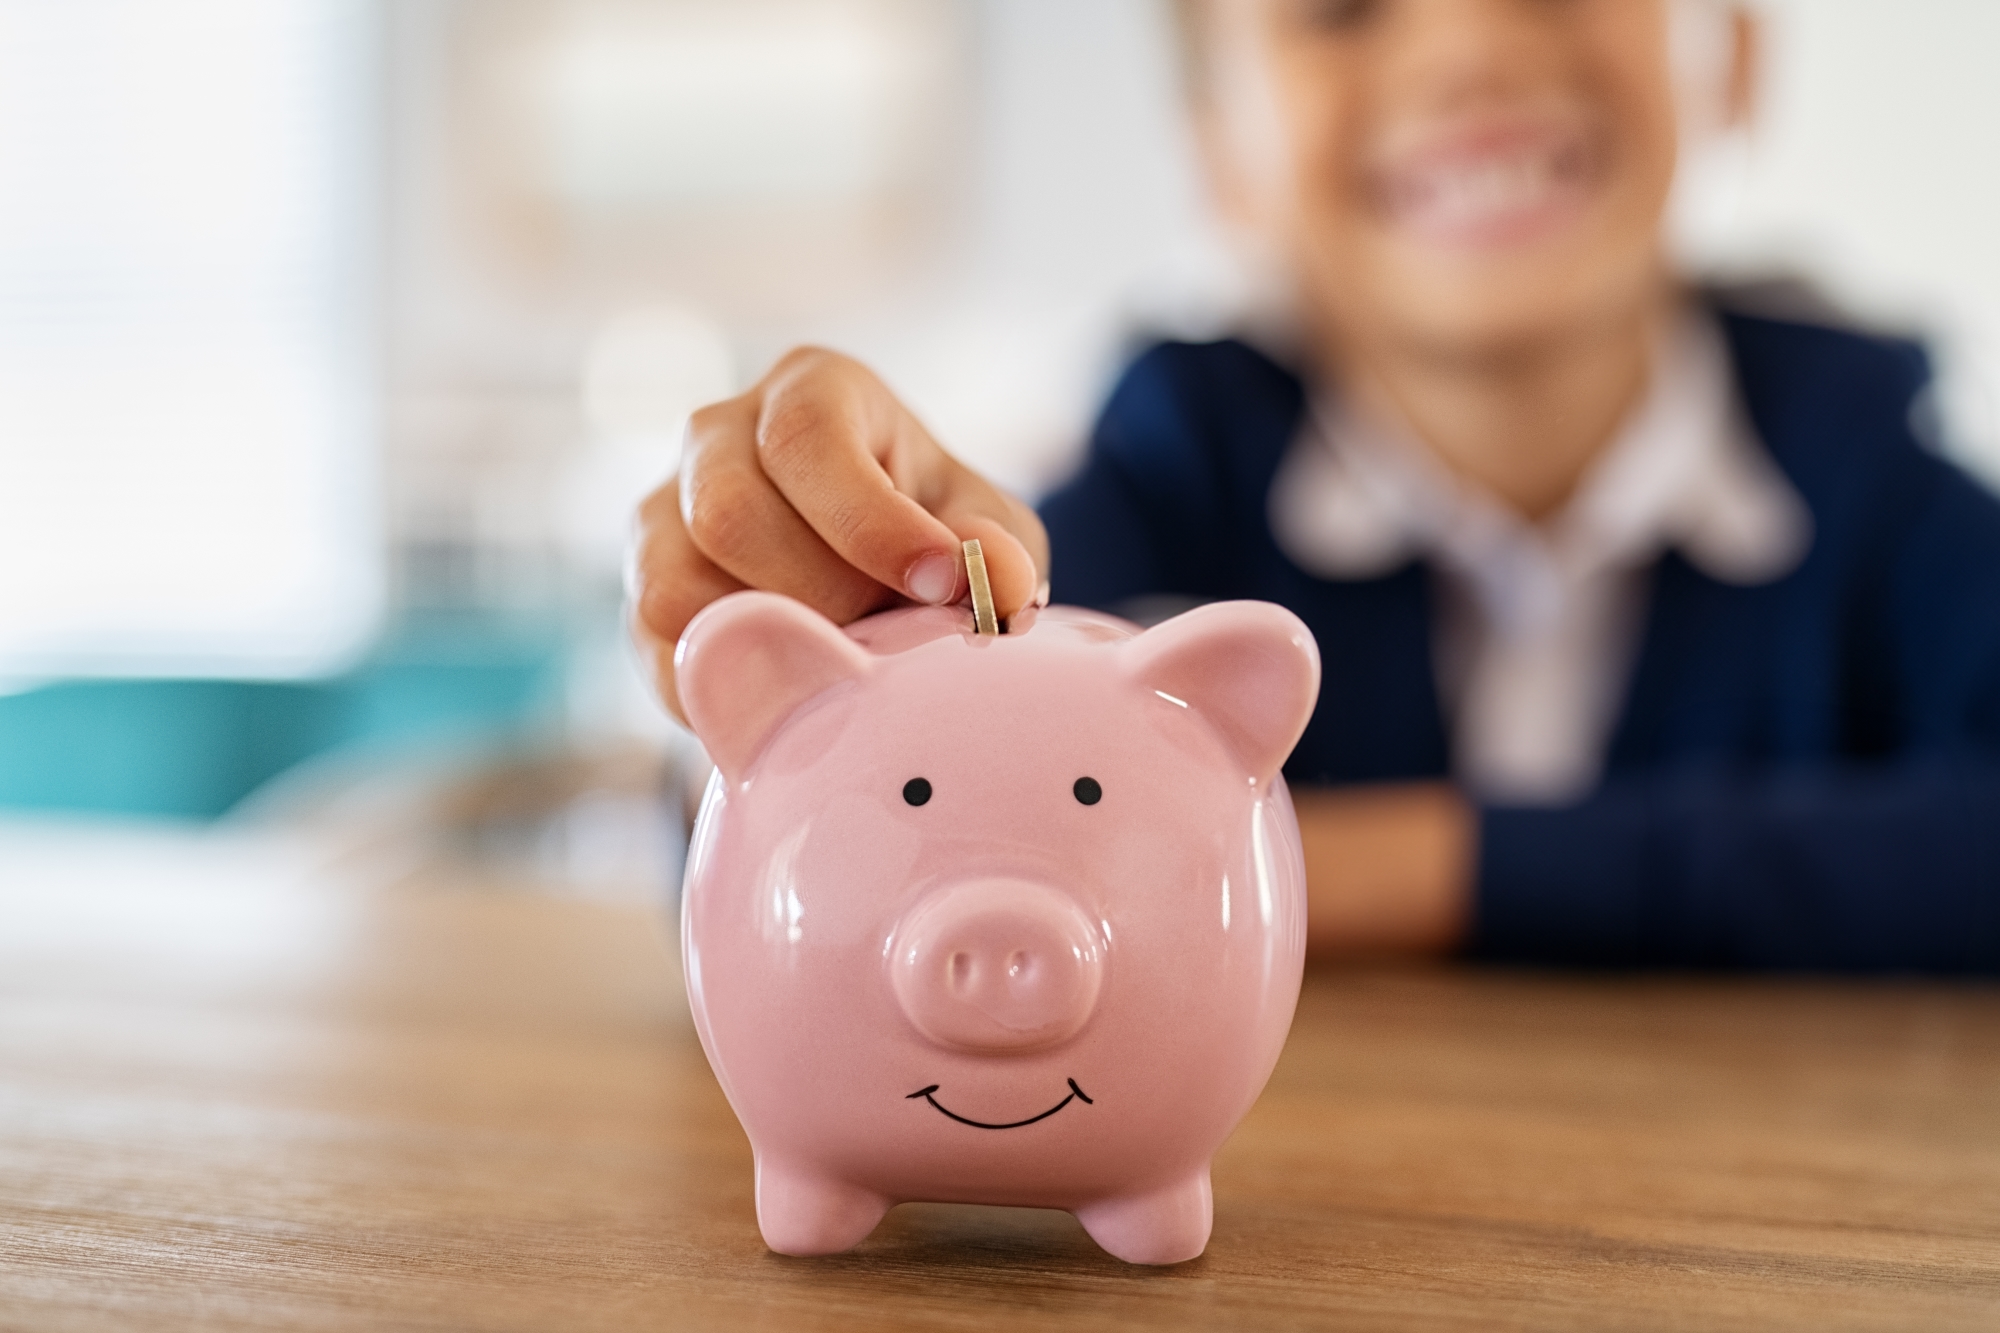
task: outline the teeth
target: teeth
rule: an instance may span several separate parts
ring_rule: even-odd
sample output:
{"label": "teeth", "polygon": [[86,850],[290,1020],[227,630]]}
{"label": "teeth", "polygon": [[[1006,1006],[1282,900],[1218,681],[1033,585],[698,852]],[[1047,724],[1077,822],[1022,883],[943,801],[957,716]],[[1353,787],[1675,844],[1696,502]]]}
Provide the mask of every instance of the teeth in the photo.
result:
{"label": "teeth", "polygon": [[1403,194],[1405,205],[1421,223],[1444,228],[1471,226],[1527,212],[1544,205],[1557,191],[1564,173],[1557,154],[1538,153],[1487,159],[1465,165],[1422,172],[1407,180]]}

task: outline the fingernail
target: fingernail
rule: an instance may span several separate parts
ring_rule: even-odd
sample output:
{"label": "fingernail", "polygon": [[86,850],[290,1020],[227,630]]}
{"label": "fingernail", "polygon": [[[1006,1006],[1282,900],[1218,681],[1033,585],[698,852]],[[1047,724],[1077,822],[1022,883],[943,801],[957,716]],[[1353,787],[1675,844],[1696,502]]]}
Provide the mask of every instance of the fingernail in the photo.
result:
{"label": "fingernail", "polygon": [[918,602],[934,605],[947,603],[956,591],[958,570],[956,562],[948,555],[934,554],[922,558],[912,566],[906,578],[907,594]]}

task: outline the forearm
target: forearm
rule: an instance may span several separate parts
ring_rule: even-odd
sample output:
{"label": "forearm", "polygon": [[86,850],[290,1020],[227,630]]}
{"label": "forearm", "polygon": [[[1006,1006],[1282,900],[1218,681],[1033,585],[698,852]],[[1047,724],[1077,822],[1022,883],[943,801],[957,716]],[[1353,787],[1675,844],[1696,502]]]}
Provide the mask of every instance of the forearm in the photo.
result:
{"label": "forearm", "polygon": [[1308,953],[1316,958],[1440,955],[1458,948],[1469,930],[1477,849],[1478,814],[1452,787],[1441,782],[1295,790],[1308,883]]}
{"label": "forearm", "polygon": [[1544,964],[1972,972],[2000,972],[2000,762],[1938,760],[1895,765],[1810,768],[1765,776],[1699,771],[1616,779],[1582,805],[1564,810],[1489,810],[1481,820],[1477,915],[1466,944],[1476,956]]}

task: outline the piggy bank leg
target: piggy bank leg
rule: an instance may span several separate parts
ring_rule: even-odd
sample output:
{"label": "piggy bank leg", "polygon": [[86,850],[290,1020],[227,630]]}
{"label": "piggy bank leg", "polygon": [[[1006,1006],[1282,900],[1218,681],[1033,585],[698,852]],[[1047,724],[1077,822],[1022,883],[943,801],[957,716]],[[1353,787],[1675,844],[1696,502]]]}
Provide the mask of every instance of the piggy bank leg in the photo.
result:
{"label": "piggy bank leg", "polygon": [[823,1255],[846,1251],[866,1238],[887,1213],[891,1201],[872,1193],[792,1164],[758,1156],[756,1162],[756,1203],[760,1230],[769,1248],[777,1253],[798,1256]]}
{"label": "piggy bank leg", "polygon": [[1111,1255],[1129,1263],[1155,1265],[1177,1263],[1197,1257],[1204,1251],[1212,1226],[1212,1197],[1209,1171],[1205,1164],[1197,1173],[1171,1185],[1150,1192],[1102,1200],[1075,1210],[1075,1216],[1091,1237]]}

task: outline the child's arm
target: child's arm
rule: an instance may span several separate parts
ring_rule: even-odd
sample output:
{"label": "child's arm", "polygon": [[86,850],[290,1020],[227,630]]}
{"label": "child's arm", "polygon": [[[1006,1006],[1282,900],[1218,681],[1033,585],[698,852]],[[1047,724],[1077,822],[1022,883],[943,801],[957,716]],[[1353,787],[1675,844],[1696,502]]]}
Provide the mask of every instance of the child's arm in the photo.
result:
{"label": "child's arm", "polygon": [[997,612],[1010,617],[1034,599],[1047,577],[1049,543],[1034,512],[949,456],[874,374],[852,359],[816,349],[799,349],[786,355],[758,385],[736,398],[700,410],[690,421],[679,475],[642,504],[630,583],[633,636],[655,673],[660,695],[678,716],[672,653],[682,629],[705,605],[733,591],[754,587],[791,595],[841,624],[904,601],[948,604],[963,592],[960,542],[975,537],[983,544]]}
{"label": "child's arm", "polygon": [[1478,858],[1478,811],[1449,783],[1368,784],[1334,789],[1297,788],[1292,792],[1299,819],[1308,883],[1308,952],[1316,958],[1438,955],[1456,951],[1466,939],[1472,913],[1474,876]]}
{"label": "child's arm", "polygon": [[1815,766],[1782,775],[1689,771],[1614,779],[1582,806],[1555,810],[1477,809],[1445,784],[1398,784],[1295,793],[1309,874],[1309,947],[1316,957],[1440,953],[1464,947],[1477,956],[1538,963],[1991,973],[2000,969],[2000,761],[1963,756],[1880,765]]}
{"label": "child's arm", "polygon": [[1834,970],[2000,971],[2000,760],[1963,755],[1750,776],[1692,771],[1613,780],[1582,807],[1556,811],[1492,810],[1482,815],[1479,900],[1469,946],[1477,955],[1533,962]]}

